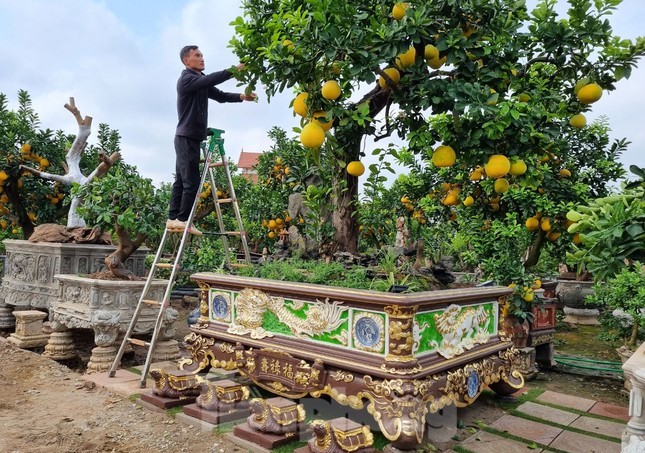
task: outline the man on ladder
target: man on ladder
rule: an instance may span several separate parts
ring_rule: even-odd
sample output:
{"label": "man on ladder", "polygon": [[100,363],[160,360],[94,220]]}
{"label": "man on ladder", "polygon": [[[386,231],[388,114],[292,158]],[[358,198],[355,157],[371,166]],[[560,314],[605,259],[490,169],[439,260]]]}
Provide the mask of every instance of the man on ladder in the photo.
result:
{"label": "man on ladder", "polygon": [[[216,233],[223,241],[227,266],[242,265],[231,261],[227,235],[239,236],[244,252],[246,263],[250,263],[248,246],[223,146],[222,130],[210,129],[211,136],[205,150],[204,169],[200,174],[200,144],[207,136],[208,98],[223,102],[233,102],[252,101],[256,99],[255,92],[249,95],[222,92],[213,86],[232,78],[232,73],[227,70],[205,75],[201,72],[204,68],[203,56],[196,46],[186,46],[179,52],[186,69],[182,72],[177,85],[178,98],[177,103],[179,119],[175,139],[176,161],[176,177],[172,191],[168,221],[145,285],[124,338],[108,373],[109,377],[114,377],[127,346],[131,344],[149,348],[140,383],[143,389],[146,384],[146,378],[152,361],[154,349],[165,318],[165,311],[169,306],[170,296],[180,265],[188,234],[202,235],[192,224],[197,204],[197,193],[207,177],[210,177],[220,232]],[[132,337],[144,305],[155,306],[159,309],[151,341],[148,342]],[[150,300],[148,294],[157,269],[172,269],[166,289],[162,300]],[[213,167],[223,166],[231,196],[227,199],[218,199],[214,182]],[[164,263],[162,256],[169,233],[182,232],[182,237],[172,263]],[[221,214],[220,203],[232,203],[238,227],[238,231],[226,231]],[[220,159],[219,163],[212,163],[214,153]],[[236,69],[242,69],[245,65],[239,64]]]}
{"label": "man on ladder", "polygon": [[[200,144],[207,137],[208,114],[208,98],[221,102],[232,102],[253,101],[257,98],[256,94],[232,93],[223,92],[214,86],[234,77],[228,69],[206,75],[202,72],[205,68],[204,56],[196,45],[191,45],[181,48],[180,57],[185,67],[177,83],[177,99],[178,123],[174,140],[176,159],[175,181],[173,185],[169,210],[169,218],[165,227],[172,231],[183,230],[188,227],[191,234],[201,235],[201,232],[192,225],[186,225],[196,195],[199,189],[200,177],[199,163],[200,159]],[[242,70],[245,65],[239,64],[236,70]]]}

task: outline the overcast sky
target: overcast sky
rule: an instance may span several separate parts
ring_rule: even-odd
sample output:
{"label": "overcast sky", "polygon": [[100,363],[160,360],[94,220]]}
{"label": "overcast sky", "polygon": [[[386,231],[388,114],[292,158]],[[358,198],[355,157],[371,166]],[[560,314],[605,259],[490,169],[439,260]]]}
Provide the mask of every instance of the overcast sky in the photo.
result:
{"label": "overcast sky", "polygon": [[[137,166],[141,174],[157,182],[172,181],[174,168],[173,138],[176,125],[176,80],[183,67],[178,56],[179,49],[185,44],[198,44],[205,56],[206,72],[221,70],[238,62],[227,46],[234,30],[228,24],[241,14],[241,0],[0,0],[0,91],[8,96],[11,110],[17,108],[17,90],[24,89],[30,93],[43,128],[60,129],[70,133],[78,132],[75,118],[62,106],[73,96],[82,115],[93,116],[93,134],[90,140],[94,144],[99,123],[106,123],[121,133],[123,160]],[[257,152],[266,150],[272,145],[266,134],[272,126],[279,126],[289,131],[298,123],[288,106],[293,94],[288,93],[271,99],[267,105],[266,96],[258,89],[259,103],[224,104],[210,103],[209,125],[225,130],[225,149],[236,163],[241,149]],[[645,61],[629,80],[619,82],[617,91],[604,95],[588,116],[589,121],[602,114],[609,116],[613,137],[626,137],[633,142],[623,159],[623,163],[645,165],[645,129],[641,112],[645,96]],[[645,0],[625,0],[611,20],[615,30],[623,39],[645,34],[642,19],[645,15]],[[235,80],[218,86],[226,91],[240,92]]]}

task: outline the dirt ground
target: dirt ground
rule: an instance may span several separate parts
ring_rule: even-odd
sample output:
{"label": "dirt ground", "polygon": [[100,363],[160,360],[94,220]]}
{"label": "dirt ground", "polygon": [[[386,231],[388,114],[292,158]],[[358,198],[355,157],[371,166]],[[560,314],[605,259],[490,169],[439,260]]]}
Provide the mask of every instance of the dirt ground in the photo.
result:
{"label": "dirt ground", "polygon": [[[166,414],[153,413],[120,396],[100,388],[93,388],[80,378],[82,369],[71,369],[32,352],[17,349],[0,336],[0,453],[55,452],[202,452],[225,453],[243,450],[216,434],[206,434],[197,429],[177,422]],[[559,373],[540,373],[537,379],[528,383],[528,387],[536,387],[626,406],[628,399],[621,382]],[[435,445],[442,451],[456,444],[458,439],[467,437],[467,428],[481,422],[489,424],[505,414],[494,397],[485,394],[472,406],[459,410],[457,415],[460,428]],[[181,323],[178,336],[188,332],[185,324]]]}

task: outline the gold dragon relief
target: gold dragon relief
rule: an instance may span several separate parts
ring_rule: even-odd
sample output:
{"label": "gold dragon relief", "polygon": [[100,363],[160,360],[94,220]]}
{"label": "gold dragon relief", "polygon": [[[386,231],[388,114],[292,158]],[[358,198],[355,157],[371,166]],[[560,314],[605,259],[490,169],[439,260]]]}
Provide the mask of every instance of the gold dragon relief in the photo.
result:
{"label": "gold dragon relief", "polygon": [[[280,322],[288,326],[292,334],[298,338],[309,339],[325,334],[330,334],[348,323],[347,316],[348,308],[342,306],[343,302],[339,301],[319,300],[308,302],[300,301],[286,300],[282,297],[272,296],[260,290],[246,288],[239,292],[235,300],[235,316],[227,330],[228,333],[239,335],[247,335],[255,339],[261,339],[275,335],[263,327],[264,317],[267,312],[273,313]],[[347,328],[339,334],[332,337],[345,346],[348,342]],[[297,316],[295,312],[304,313],[304,317]]]}
{"label": "gold dragon relief", "polygon": [[[433,315],[437,332],[441,335],[441,341],[431,340],[427,344],[435,349],[439,354],[448,359],[462,354],[466,351],[472,349],[478,344],[484,344],[490,341],[489,328],[493,318],[484,305],[465,307],[453,304],[446,308],[442,313]],[[420,331],[428,325],[416,328],[415,342],[418,350],[418,343],[421,339]]]}

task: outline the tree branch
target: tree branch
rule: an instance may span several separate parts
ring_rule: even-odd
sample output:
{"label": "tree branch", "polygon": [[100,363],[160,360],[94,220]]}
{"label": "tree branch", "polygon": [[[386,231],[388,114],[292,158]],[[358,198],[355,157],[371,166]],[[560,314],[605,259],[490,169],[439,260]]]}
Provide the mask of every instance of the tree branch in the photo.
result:
{"label": "tree branch", "polygon": [[41,171],[24,165],[20,165],[19,169],[27,171],[41,178],[48,180],[59,182],[66,184],[71,184],[73,181],[69,178],[63,175],[57,175],[46,172]]}

